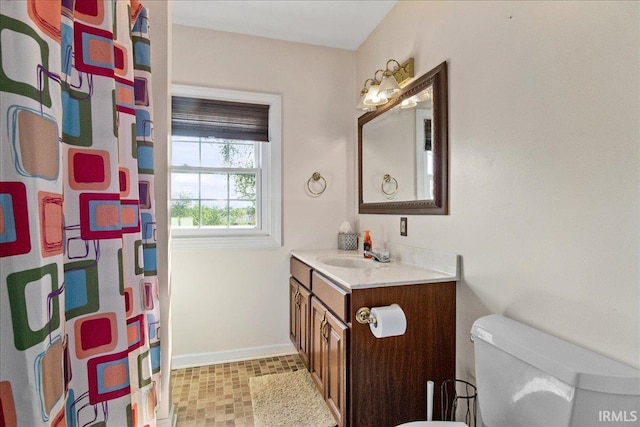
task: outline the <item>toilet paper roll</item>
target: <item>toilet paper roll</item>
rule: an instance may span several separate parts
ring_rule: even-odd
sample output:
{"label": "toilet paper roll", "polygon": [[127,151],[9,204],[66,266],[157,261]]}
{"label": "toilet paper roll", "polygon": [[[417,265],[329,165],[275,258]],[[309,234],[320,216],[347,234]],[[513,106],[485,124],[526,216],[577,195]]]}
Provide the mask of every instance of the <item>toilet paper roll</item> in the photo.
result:
{"label": "toilet paper roll", "polygon": [[405,333],[407,324],[405,314],[401,307],[397,304],[393,304],[389,306],[375,307],[371,308],[371,317],[376,318],[376,324],[369,324],[371,331],[376,338],[382,338],[402,335]]}

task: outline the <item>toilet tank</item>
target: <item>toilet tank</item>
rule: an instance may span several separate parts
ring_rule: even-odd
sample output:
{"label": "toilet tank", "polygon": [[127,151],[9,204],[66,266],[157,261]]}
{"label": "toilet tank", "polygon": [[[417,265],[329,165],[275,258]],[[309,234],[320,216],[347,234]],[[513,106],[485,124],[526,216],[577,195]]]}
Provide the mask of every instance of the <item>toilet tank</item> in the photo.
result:
{"label": "toilet tank", "polygon": [[640,425],[640,371],[631,367],[500,315],[491,315],[480,318],[474,323],[471,331],[475,350],[476,378],[480,411],[484,424],[491,427],[508,426],[618,426]]}

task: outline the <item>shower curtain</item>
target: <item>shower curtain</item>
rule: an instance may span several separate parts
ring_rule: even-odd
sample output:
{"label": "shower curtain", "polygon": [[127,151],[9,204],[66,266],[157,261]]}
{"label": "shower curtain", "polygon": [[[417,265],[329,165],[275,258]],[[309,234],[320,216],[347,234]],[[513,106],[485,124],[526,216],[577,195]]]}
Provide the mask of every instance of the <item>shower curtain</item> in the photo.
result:
{"label": "shower curtain", "polygon": [[160,379],[159,303],[156,270],[156,226],[154,208],[153,147],[149,24],[146,9],[136,0],[2,0],[0,8],[0,426],[154,426]]}

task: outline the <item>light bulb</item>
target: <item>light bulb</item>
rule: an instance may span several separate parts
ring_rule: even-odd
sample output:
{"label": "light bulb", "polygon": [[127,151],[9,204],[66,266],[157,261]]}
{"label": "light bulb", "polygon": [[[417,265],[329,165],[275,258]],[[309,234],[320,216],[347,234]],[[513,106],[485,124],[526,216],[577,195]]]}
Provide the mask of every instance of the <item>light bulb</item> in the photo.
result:
{"label": "light bulb", "polygon": [[400,104],[400,108],[404,109],[408,108],[412,108],[416,106],[417,104],[416,100],[412,97],[402,101]]}
{"label": "light bulb", "polygon": [[387,99],[398,95],[401,93],[401,89],[392,73],[390,71],[386,71],[382,79],[380,86],[380,91]]}
{"label": "light bulb", "polygon": [[380,85],[373,85],[369,87],[368,92],[363,102],[365,105],[374,106],[385,104],[388,101],[385,95],[379,92]]}

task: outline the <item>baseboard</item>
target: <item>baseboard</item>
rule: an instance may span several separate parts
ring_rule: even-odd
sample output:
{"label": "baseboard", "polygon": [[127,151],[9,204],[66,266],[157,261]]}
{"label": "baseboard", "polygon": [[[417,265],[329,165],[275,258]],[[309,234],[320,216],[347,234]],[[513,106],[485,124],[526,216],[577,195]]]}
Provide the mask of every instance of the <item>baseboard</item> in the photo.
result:
{"label": "baseboard", "polygon": [[159,427],[176,427],[177,423],[177,414],[175,414],[174,409],[175,409],[175,405],[171,405],[170,409],[169,410],[169,414],[167,418],[157,419],[156,422],[156,426]]}
{"label": "baseboard", "polygon": [[279,345],[248,348],[216,352],[201,353],[172,356],[172,369],[179,369],[231,362],[278,356],[294,354],[297,352],[293,345],[288,343]]}

